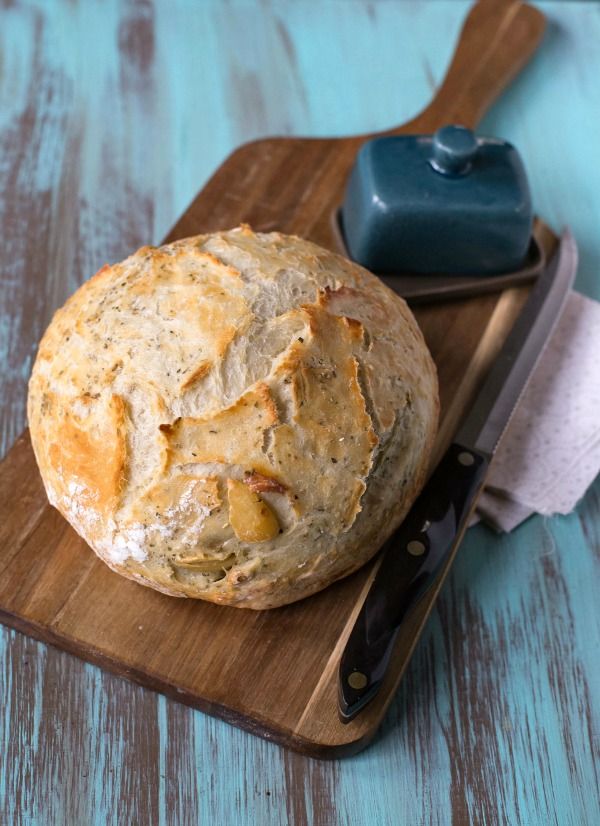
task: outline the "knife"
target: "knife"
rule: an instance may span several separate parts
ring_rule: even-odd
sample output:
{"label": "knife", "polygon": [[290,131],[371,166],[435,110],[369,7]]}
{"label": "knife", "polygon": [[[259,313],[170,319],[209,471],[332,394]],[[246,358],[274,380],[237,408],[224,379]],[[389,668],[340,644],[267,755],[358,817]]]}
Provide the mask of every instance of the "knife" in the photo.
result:
{"label": "knife", "polygon": [[434,582],[462,534],[484,480],[492,457],[530,376],[559,318],[575,276],[578,258],[576,242],[569,231],[564,231],[553,258],[539,277],[471,409],[446,453],[426,484],[401,526],[385,544],[381,563],[352,630],[341,658],[338,679],[338,708],[341,721],[347,724],[376,696],[384,679],[398,633],[404,619]]}

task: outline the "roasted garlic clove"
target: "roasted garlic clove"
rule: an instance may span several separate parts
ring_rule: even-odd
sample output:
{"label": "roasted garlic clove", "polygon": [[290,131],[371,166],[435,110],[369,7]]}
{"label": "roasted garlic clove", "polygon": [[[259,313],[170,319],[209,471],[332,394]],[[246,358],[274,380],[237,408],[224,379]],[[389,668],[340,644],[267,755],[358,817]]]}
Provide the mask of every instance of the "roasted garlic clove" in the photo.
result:
{"label": "roasted garlic clove", "polygon": [[250,542],[259,542],[272,539],[279,533],[280,527],[277,517],[267,503],[244,483],[233,479],[228,479],[227,484],[229,503],[229,521],[236,535],[240,540]]}
{"label": "roasted garlic clove", "polygon": [[212,573],[227,570],[235,563],[236,558],[233,553],[222,559],[208,558],[201,555],[191,556],[178,556],[173,560],[173,564],[180,568],[201,573]]}

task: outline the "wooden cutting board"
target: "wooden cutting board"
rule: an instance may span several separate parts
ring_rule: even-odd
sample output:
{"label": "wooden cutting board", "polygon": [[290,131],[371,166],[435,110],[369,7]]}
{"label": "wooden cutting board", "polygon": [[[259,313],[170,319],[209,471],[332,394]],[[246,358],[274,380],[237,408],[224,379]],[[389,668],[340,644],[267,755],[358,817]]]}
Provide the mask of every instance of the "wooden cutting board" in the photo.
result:
{"label": "wooden cutting board", "polygon": [[[358,751],[371,739],[384,715],[447,571],[404,625],[387,681],[377,700],[353,722],[344,726],[337,718],[337,666],[344,643],[374,574],[377,562],[309,599],[284,608],[260,612],[221,607],[197,601],[170,598],[117,576],[101,563],[46,499],[26,431],[0,465],[0,620],[6,624],[262,736],[311,755],[331,757]],[[336,250],[333,218],[358,147],[369,135],[339,139],[272,138],[241,146],[219,169],[168,236],[168,240],[248,222],[257,230],[277,230],[294,233]],[[386,134],[431,132],[444,123],[457,122],[474,127],[489,104],[526,61],[541,39],[544,23],[541,13],[521,3],[483,0],[469,14],[449,72],[433,102],[415,120]],[[443,418],[433,460],[443,451],[517,315],[528,288],[522,287],[471,299],[417,307],[416,314],[439,370]],[[548,250],[554,242],[553,234],[538,224],[539,240]]]}

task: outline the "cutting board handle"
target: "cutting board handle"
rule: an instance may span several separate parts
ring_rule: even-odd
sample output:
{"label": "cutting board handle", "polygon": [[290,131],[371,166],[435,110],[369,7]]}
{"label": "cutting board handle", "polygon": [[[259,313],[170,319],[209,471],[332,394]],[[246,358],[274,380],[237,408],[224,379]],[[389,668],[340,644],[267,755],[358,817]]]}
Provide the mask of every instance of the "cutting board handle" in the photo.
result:
{"label": "cutting board handle", "polygon": [[474,128],[496,98],[528,61],[541,41],[545,26],[545,17],[538,9],[517,0],[480,0],[471,9],[465,21],[450,65],[443,81],[430,104],[415,118],[408,123],[385,134],[428,134],[448,123],[455,123]]}

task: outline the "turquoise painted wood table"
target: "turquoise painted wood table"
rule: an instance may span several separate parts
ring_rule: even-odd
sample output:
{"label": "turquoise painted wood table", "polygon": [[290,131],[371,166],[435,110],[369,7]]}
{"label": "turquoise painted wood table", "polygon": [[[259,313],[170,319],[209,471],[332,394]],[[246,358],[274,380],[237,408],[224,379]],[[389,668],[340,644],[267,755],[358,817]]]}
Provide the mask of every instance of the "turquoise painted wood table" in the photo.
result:
{"label": "turquoise painted wood table", "polygon": [[[0,823],[48,825],[145,824],[324,824],[503,824],[593,826],[600,823],[600,636],[598,602],[600,516],[597,484],[569,517],[531,519],[511,535],[499,538],[481,526],[470,530],[378,738],[363,754],[340,762],[317,762],[288,752],[3,628],[0,632]],[[408,119],[426,102],[442,75],[467,6],[462,0],[417,2],[345,0],[207,0],[189,3],[172,0],[5,0],[0,5],[0,444],[5,452],[24,426],[26,382],[37,342],[54,309],[96,268],[164,235],[211,172],[239,142],[268,133],[330,135],[381,129]],[[536,209],[555,229],[570,223],[581,247],[580,290],[600,299],[600,5],[590,2],[539,3],[551,22],[539,54],[485,121],[483,131],[512,140],[520,148],[529,171]]]}

